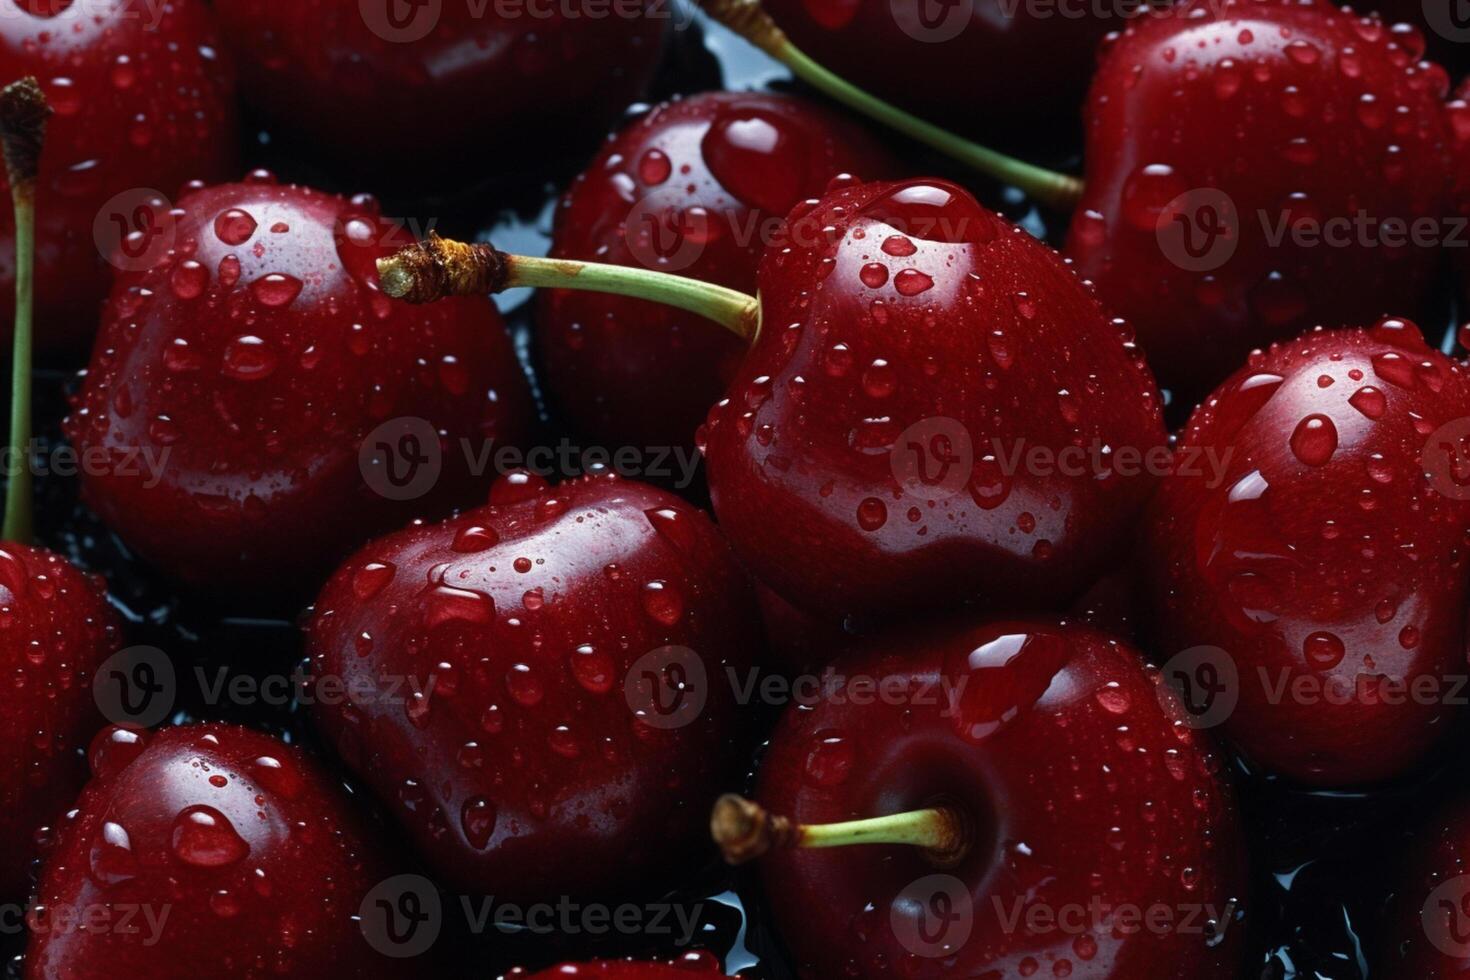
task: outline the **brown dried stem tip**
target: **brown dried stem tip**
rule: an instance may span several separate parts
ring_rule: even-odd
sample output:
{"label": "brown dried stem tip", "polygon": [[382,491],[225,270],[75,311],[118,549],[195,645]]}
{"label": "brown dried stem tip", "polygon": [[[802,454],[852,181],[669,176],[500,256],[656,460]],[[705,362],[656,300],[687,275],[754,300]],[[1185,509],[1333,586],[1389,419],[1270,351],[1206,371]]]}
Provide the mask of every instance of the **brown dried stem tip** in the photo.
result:
{"label": "brown dried stem tip", "polygon": [[726,794],[717,801],[711,820],[711,834],[729,865],[741,865],[757,859],[772,850],[791,846],[796,842],[798,835],[794,826],[788,818],[773,814],[754,802],[734,794]]}
{"label": "brown dried stem tip", "polygon": [[763,8],[759,0],[698,0],[699,6],[714,20],[729,28],[755,46],[774,56],[789,43],[787,36]]}
{"label": "brown dried stem tip", "polygon": [[509,259],[492,245],[463,243],[444,239],[432,231],[424,242],[403,249],[391,257],[377,260],[382,289],[388,296],[414,304],[432,303],[449,297],[483,295],[498,292],[505,288],[509,270]]}
{"label": "brown dried stem tip", "polygon": [[37,177],[47,121],[53,112],[37,79],[29,76],[12,83],[0,90],[0,135],[9,179],[13,186],[32,184]]}

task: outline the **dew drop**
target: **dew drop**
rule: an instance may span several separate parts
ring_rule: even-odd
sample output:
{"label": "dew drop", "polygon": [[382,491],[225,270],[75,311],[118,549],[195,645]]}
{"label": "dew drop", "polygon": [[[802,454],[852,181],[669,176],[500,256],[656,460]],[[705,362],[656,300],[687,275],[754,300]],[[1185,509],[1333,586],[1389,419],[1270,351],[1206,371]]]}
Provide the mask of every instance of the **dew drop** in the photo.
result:
{"label": "dew drop", "polygon": [[219,868],[237,863],[249,854],[249,847],[226,816],[214,808],[204,805],[194,805],[183,810],[174,822],[170,847],[178,859],[192,866],[202,868]]}

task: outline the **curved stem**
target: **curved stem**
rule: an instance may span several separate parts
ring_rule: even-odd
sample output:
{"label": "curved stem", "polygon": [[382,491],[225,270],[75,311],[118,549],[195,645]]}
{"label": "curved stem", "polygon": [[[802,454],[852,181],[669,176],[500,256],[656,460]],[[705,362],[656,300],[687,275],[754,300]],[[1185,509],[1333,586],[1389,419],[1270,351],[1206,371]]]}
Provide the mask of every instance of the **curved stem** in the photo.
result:
{"label": "curved stem", "polygon": [[1069,212],[1079,200],[1084,186],[1079,178],[1043,168],[976,144],[878,98],[847,81],[799,50],[760,7],[760,0],[698,0],[707,13],[789,68],[797,78],[845,105],[992,178],[1017,187],[1056,210]]}
{"label": "curved stem", "polygon": [[863,820],[821,825],[799,825],[782,816],[772,814],[758,804],[737,795],[726,795],[717,802],[711,820],[711,833],[728,863],[735,865],[746,863],[777,849],[816,849],[866,845],[901,845],[921,848],[932,864],[949,868],[963,860],[973,845],[970,823],[963,812],[951,807],[936,807]]}
{"label": "curved stem", "polygon": [[454,296],[484,295],[521,287],[570,289],[614,294],[647,300],[683,309],[715,321],[748,343],[754,343],[760,328],[759,298],[701,281],[635,267],[504,254],[490,244],[468,244],[444,239],[433,233],[425,241],[377,262],[382,289],[386,295],[412,303],[427,303]]}
{"label": "curved stem", "polygon": [[1,532],[6,541],[29,542],[33,536],[34,489],[29,462],[29,444],[32,432],[33,291],[35,252],[35,229],[34,192],[47,117],[52,113],[42,90],[35,78],[25,78],[0,89],[0,134],[15,212],[16,294],[12,364],[11,416],[9,437],[12,459],[20,464],[10,477]]}

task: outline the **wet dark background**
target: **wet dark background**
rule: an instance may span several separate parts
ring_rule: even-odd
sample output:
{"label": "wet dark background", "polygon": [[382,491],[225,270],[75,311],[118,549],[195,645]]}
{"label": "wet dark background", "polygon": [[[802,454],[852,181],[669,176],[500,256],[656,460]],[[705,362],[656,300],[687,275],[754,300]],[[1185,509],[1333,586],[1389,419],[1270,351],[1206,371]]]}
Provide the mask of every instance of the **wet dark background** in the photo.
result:
{"label": "wet dark background", "polygon": [[[1251,840],[1256,886],[1245,907],[1253,954],[1242,977],[1362,980],[1376,956],[1374,929],[1390,896],[1387,885],[1410,829],[1425,812],[1470,783],[1470,760],[1446,758],[1408,784],[1362,793],[1307,793],[1252,774],[1244,762],[1235,763]],[[265,615],[246,600],[232,608],[177,595],[77,504],[74,480],[43,477],[40,486],[40,536],[46,544],[108,578],[114,602],[131,625],[129,641],[167,650],[182,678],[200,668],[212,679],[219,670],[260,678],[290,672],[302,657],[294,609]],[[415,221],[409,229],[435,227],[445,235],[492,239],[504,250],[545,254],[556,195],[585,163],[591,150],[526,164],[522,172],[445,197],[406,196],[378,186],[387,214]],[[729,973],[758,980],[792,980],[759,900],[753,876],[729,872],[713,860],[667,901],[702,909],[700,930],[692,946],[718,955]],[[500,934],[456,935],[451,925],[439,942],[455,944],[461,965],[455,976],[488,978],[518,964],[536,969],[569,959],[629,956],[670,959],[684,952],[670,937],[562,937]],[[692,29],[678,32],[651,99],[711,89],[790,88],[786,71],[732,35],[698,18]],[[296,705],[203,705],[199,684],[183,683],[174,724],[203,719],[247,723],[322,752]],[[986,204],[1059,246],[1066,217],[1045,214],[1016,191],[984,183],[917,150],[910,157],[912,175],[947,176],[973,188]],[[253,133],[251,164],[274,170],[281,178],[347,192],[364,189],[339,185],[302,151],[257,128]],[[55,440],[74,378],[63,370],[39,371],[37,417],[44,436]],[[1080,135],[1049,132],[1016,150],[1029,159],[1073,170],[1080,166]],[[528,296],[509,294],[500,299],[529,363]],[[1452,350],[1458,313],[1447,282],[1439,319],[1422,325]],[[10,977],[19,977],[24,936],[0,935]],[[657,901],[630,882],[629,901]],[[1171,422],[1181,422],[1189,406],[1172,405]],[[548,432],[563,433],[555,418],[546,418]],[[458,899],[448,898],[447,910],[458,910]],[[687,491],[701,503],[703,490]]]}

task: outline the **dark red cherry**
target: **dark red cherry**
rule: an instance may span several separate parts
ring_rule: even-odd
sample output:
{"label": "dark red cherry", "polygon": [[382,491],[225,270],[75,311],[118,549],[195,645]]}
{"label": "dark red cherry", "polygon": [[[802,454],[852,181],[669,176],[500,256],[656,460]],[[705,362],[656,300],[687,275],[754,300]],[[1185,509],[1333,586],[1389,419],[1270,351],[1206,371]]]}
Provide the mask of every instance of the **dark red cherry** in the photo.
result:
{"label": "dark red cherry", "polygon": [[[614,137],[560,203],[552,251],[555,257],[647,267],[753,292],[760,255],[779,231],[781,219],[802,199],[821,195],[834,177],[847,172],[871,179],[889,175],[894,164],[874,140],[852,124],[813,105],[777,94],[706,93],[657,107]],[[745,351],[738,339],[696,315],[633,299],[547,289],[540,294],[537,325],[548,393],[576,430],[615,446],[689,446],[710,405],[717,401]]]}
{"label": "dark red cherry", "polygon": [[120,645],[120,623],[106,600],[103,585],[57,555],[43,549],[7,542],[0,546],[0,669],[12,694],[0,720],[0,833],[9,844],[0,852],[0,893],[8,902],[26,897],[30,886],[29,874],[39,828],[53,823],[71,805],[86,776],[84,749],[103,720],[92,697],[95,671]]}
{"label": "dark red cherry", "polygon": [[1091,980],[1234,978],[1242,964],[1247,873],[1233,796],[1207,737],[1189,728],[1182,705],[1137,651],[1088,628],[1004,621],[979,626],[906,629],[862,643],[836,664],[845,681],[807,708],[787,710],[760,768],[757,805],[727,798],[715,812],[714,831],[732,860],[758,857],[775,920],[800,976],[853,978],[1056,977]]}
{"label": "dark red cherry", "polygon": [[946,182],[915,181],[840,189],[794,217],[790,246],[769,249],[760,270],[761,328],[754,344],[704,431],[712,498],[723,530],[753,572],[788,601],[839,622],[845,617],[873,618],[972,600],[990,606],[1065,605],[1115,559],[1133,515],[1149,493],[1148,460],[1158,467],[1164,438],[1157,390],[1129,339],[1055,253]]}
{"label": "dark red cherry", "polygon": [[[174,195],[188,179],[222,179],[238,171],[233,77],[217,53],[218,40],[208,6],[200,0],[90,0],[86,2],[33,0],[7,3],[0,21],[0,74],[6,81],[32,74],[40,80],[54,110],[37,186],[37,346],[43,351],[75,355],[85,350],[94,332],[97,306],[107,292],[112,260],[127,266],[131,259],[112,253],[117,245],[138,246],[152,234],[162,208],[145,206],[158,195]],[[8,206],[0,208],[0,297],[14,293],[14,222]],[[0,318],[5,333],[10,331],[11,311],[7,308]]]}
{"label": "dark red cherry", "polygon": [[1413,834],[1402,853],[1393,856],[1396,877],[1394,898],[1379,936],[1377,968],[1386,976],[1416,977],[1425,980],[1449,980],[1464,977],[1470,966],[1470,867],[1470,803],[1462,795],[1423,818],[1417,818]]}
{"label": "dark red cherry", "polygon": [[1337,324],[1420,307],[1439,263],[1448,204],[1451,138],[1444,107],[1450,81],[1442,67],[1423,61],[1423,38],[1318,0],[1190,0],[1165,13],[1137,18],[1107,50],[1094,83],[1089,108],[1086,188],[1072,223],[1067,250],[1082,275],[1097,282],[1102,301],[1131,321],[1162,385],[1197,398],[1238,365],[1248,351],[1320,323]]}
{"label": "dark red cherry", "polygon": [[1390,319],[1369,330],[1316,331],[1252,358],[1202,405],[1179,440],[1175,474],[1165,480],[1152,509],[1143,550],[1159,658],[1181,657],[1186,676],[1198,681],[1201,708],[1214,709],[1225,734],[1256,764],[1301,782],[1331,786],[1369,783],[1406,774],[1448,730],[1466,661],[1466,534],[1470,521],[1470,422],[1470,388],[1463,367],[1427,346],[1411,323]]}
{"label": "dark red cherry", "polygon": [[689,980],[690,976],[699,977],[724,976],[716,959],[707,953],[690,953],[671,964],[649,963],[622,960],[563,964],[548,970],[532,974],[518,969],[506,974],[507,980],[577,980],[581,978],[594,978],[598,980]]}
{"label": "dark red cherry", "polygon": [[[68,433],[82,453],[104,453],[109,465],[88,467],[82,484],[91,507],[143,557],[192,586],[208,590],[293,591],[314,585],[361,540],[420,514],[474,498],[473,447],[522,441],[535,417],[523,375],[495,307],[483,296],[416,311],[389,302],[379,291],[374,261],[408,239],[368,198],[343,198],[263,179],[199,190],[184,198],[171,226],[178,245],[148,270],[119,277]],[[385,447],[386,465],[376,468],[362,461]]]}
{"label": "dark red cherry", "polygon": [[452,2],[403,3],[398,0],[222,0],[216,5],[227,40],[241,68],[242,92],[264,119],[296,136],[307,147],[334,155],[354,172],[391,173],[399,179],[460,169],[466,153],[489,151],[497,162],[509,161],[518,147],[557,146],[593,141],[645,89],[659,61],[674,8],[648,0],[602,7],[602,17],[578,4],[541,7]]}
{"label": "dark red cherry", "polygon": [[1064,16],[1058,6],[988,0],[976,2],[898,3],[887,0],[766,0],[763,4],[800,49],[846,78],[861,79],[865,89],[937,122],[971,130],[992,131],[997,123],[1017,130],[1052,120],[1074,127],[1095,61],[1095,48],[1106,33],[1121,25],[1121,17],[1096,15]]}
{"label": "dark red cherry", "polygon": [[696,854],[710,802],[738,776],[735,689],[725,672],[744,678],[759,647],[759,621],[744,577],[714,526],[702,513],[667,492],[605,474],[551,488],[537,477],[514,473],[495,485],[488,504],[439,525],[417,525],[367,545],[337,572],[320,596],[308,637],[314,675],[340,679],[351,699],[317,699],[316,725],[399,819],[408,838],[443,881],[471,892],[533,902],[557,895],[603,894],[661,881]]}
{"label": "dark red cherry", "polygon": [[365,822],[335,779],[298,749],[263,734],[232,726],[214,724],[165,729],[123,744],[110,738],[113,728],[97,736],[93,777],[65,823],[43,869],[38,897],[28,915],[31,938],[24,969],[27,980],[93,980],[121,976],[146,976],[169,980],[208,975],[224,978],[343,976],[368,980],[386,975],[431,976],[416,958],[390,959],[375,948],[365,918],[372,910],[372,891],[396,874],[391,841]]}

